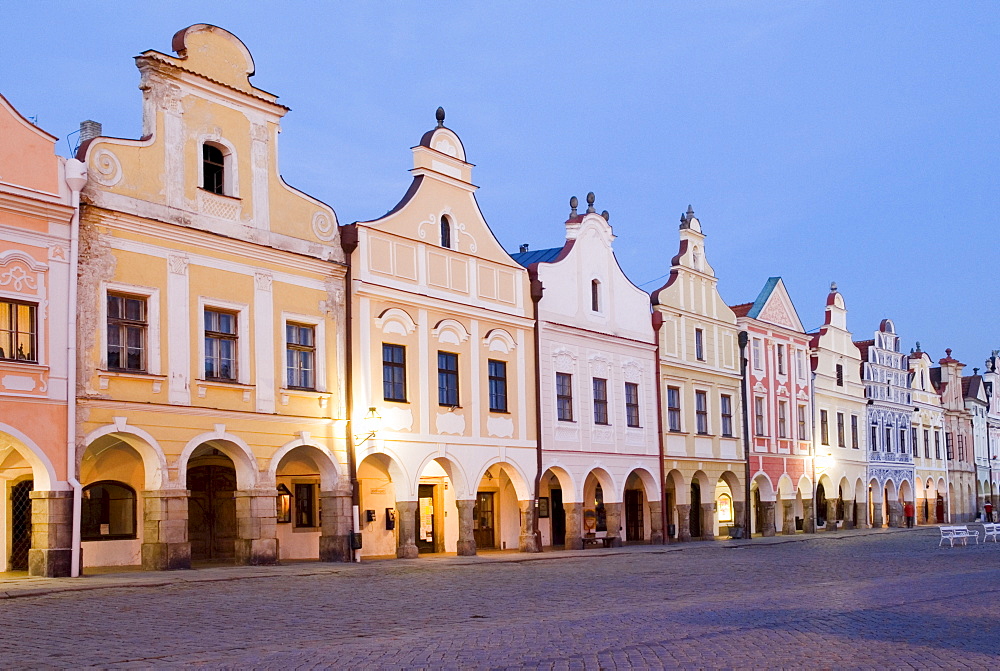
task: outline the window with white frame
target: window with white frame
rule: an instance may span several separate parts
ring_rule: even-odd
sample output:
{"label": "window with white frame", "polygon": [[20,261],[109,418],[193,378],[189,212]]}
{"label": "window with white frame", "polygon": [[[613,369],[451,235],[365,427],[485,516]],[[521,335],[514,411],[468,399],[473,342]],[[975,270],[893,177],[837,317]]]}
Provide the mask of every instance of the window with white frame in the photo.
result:
{"label": "window with white frame", "polygon": [[677,387],[668,387],[667,392],[668,428],[670,432],[681,432],[681,410],[680,389]]}
{"label": "window with white frame", "polygon": [[709,433],[708,424],[707,392],[695,390],[696,409],[696,430],[698,434],[704,435]]}
{"label": "window with white frame", "polygon": [[205,308],[204,315],[205,377],[210,380],[237,381],[238,341],[238,315],[233,312],[210,308]]}
{"label": "window with white frame", "polygon": [[9,360],[34,363],[38,363],[37,340],[37,308],[35,304],[4,299],[0,301],[0,360]]}
{"label": "window with white frame", "polygon": [[625,397],[627,426],[636,428],[640,426],[639,399],[639,385],[636,383],[631,383],[625,382]]}
{"label": "window with white frame", "polygon": [[108,292],[107,297],[107,364],[109,369],[113,370],[143,373],[147,371],[147,300],[145,296],[140,296]]}
{"label": "window with white frame", "polygon": [[761,338],[753,338],[752,343],[752,352],[753,366],[755,370],[764,370],[763,349],[763,344]]}
{"label": "window with white frame", "polygon": [[285,328],[286,334],[286,383],[289,388],[312,390],[316,388],[316,337],[314,325],[286,322]]}
{"label": "window with white frame", "polygon": [[784,439],[789,437],[788,434],[787,401],[778,401],[778,437]]}
{"label": "window with white frame", "polygon": [[724,437],[731,437],[733,434],[733,420],[732,397],[729,395],[720,395],[720,402],[721,426],[721,432]]}
{"label": "window with white frame", "polygon": [[764,398],[759,396],[754,398],[754,427],[755,435],[760,436],[765,436],[765,407]]}

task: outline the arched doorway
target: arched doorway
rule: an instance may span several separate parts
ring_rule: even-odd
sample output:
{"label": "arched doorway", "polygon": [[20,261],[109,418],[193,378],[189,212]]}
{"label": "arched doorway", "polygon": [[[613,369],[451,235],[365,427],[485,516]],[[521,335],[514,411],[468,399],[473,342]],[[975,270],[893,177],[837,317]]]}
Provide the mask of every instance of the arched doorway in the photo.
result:
{"label": "arched doorway", "polygon": [[273,457],[268,479],[272,479],[277,490],[276,509],[276,537],[278,541],[279,559],[296,560],[349,561],[353,558],[350,543],[350,515],[346,513],[350,506],[350,490],[342,486],[335,461],[329,452],[314,445],[300,444],[293,447],[284,447]]}
{"label": "arched doorway", "polygon": [[[236,559],[235,545],[237,530],[235,492],[237,487],[236,469],[231,459],[219,450],[203,445],[195,451],[188,463],[186,483],[190,494],[188,504],[188,530],[192,561],[230,562]],[[309,521],[304,517],[315,513],[302,507],[295,512],[303,522]]]}
{"label": "arched doorway", "polygon": [[632,543],[645,543],[651,540],[654,529],[658,532],[661,525],[660,520],[653,520],[652,500],[655,495],[655,488],[651,496],[649,489],[655,486],[655,482],[650,474],[644,470],[633,470],[626,479],[623,501],[624,507],[624,512],[625,541]]}
{"label": "arched doorway", "polygon": [[477,548],[502,550],[517,549],[524,551],[539,551],[534,525],[535,501],[529,492],[526,480],[519,469],[509,462],[494,462],[483,470],[476,487],[476,497],[473,512],[473,532]]}
{"label": "arched doorway", "polygon": [[690,527],[690,534],[692,539],[702,537],[701,494],[701,488],[699,482],[691,482]]}
{"label": "arched doorway", "polygon": [[816,496],[816,513],[817,525],[825,525],[827,521],[827,509],[826,490],[823,483],[817,485]]}
{"label": "arched doorway", "polygon": [[[545,470],[540,481],[539,524],[543,546],[572,548],[580,546],[581,528],[581,504],[577,502],[574,487],[568,474],[563,468],[553,467]],[[570,514],[566,514],[569,507]]]}

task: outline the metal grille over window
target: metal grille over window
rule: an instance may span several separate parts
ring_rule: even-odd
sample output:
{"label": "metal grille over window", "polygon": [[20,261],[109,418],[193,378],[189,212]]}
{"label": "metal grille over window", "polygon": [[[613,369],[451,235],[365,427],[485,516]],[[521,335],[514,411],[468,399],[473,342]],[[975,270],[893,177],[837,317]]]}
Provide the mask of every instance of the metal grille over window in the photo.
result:
{"label": "metal grille over window", "polygon": [[315,389],[315,369],[316,355],[315,330],[313,326],[290,323],[286,323],[286,362],[287,384],[289,388],[308,389]]}
{"label": "metal grille over window", "polygon": [[9,566],[11,570],[18,570],[22,571],[28,569],[28,557],[31,546],[32,522],[30,493],[33,489],[33,481],[28,480],[15,484],[10,490],[11,511],[10,538],[11,542]]}
{"label": "metal grille over window", "polygon": [[205,325],[205,378],[231,381],[235,381],[237,377],[236,355],[237,349],[237,315],[233,313],[206,309],[204,313]]}
{"label": "metal grille over window", "polygon": [[438,371],[439,405],[444,406],[455,407],[459,406],[458,373],[458,355],[453,353],[438,352]]}
{"label": "metal grille over window", "polygon": [[107,303],[108,327],[107,336],[108,345],[107,360],[109,369],[137,372],[146,372],[146,338],[147,322],[145,298],[118,294],[108,294]]}
{"label": "metal grille over window", "polygon": [[37,336],[36,307],[31,304],[9,301],[0,301],[0,359],[28,362],[37,362]]}

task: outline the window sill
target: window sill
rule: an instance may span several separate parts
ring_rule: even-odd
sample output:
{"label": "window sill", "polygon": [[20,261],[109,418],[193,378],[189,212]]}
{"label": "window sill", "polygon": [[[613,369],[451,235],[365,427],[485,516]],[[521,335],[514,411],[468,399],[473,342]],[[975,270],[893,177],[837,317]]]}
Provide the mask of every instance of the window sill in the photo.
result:
{"label": "window sill", "polygon": [[213,191],[206,189],[203,187],[197,187],[200,194],[205,194],[209,197],[215,197],[228,199],[237,202],[242,202],[242,199],[236,196],[233,196],[222,193],[217,193]]}
{"label": "window sill", "polygon": [[399,399],[383,398],[384,403],[385,402],[390,403],[409,404],[409,401],[405,399]]}
{"label": "window sill", "polygon": [[508,415],[508,416],[512,413],[508,410],[501,410],[490,408],[488,413],[502,415]]}
{"label": "window sill", "polygon": [[305,527],[307,526],[293,526],[292,531],[294,533],[315,533],[321,531],[321,527],[317,526]]}
{"label": "window sill", "polygon": [[111,379],[115,379],[141,381],[148,381],[152,383],[152,393],[159,393],[162,389],[162,384],[167,380],[167,376],[163,375],[158,375],[145,372],[106,369],[104,370],[98,370],[99,386],[99,390],[108,390]]}
{"label": "window sill", "polygon": [[252,385],[243,384],[237,381],[230,381],[210,379],[197,379],[195,383],[198,398],[206,398],[208,389],[212,388],[224,390],[242,390],[242,399],[244,403],[249,403],[251,399],[251,392],[256,388]]}
{"label": "window sill", "polygon": [[313,389],[281,388],[279,392],[281,406],[287,406],[291,398],[297,398],[312,399],[316,400],[321,408],[326,408],[329,402],[332,397],[332,393]]}

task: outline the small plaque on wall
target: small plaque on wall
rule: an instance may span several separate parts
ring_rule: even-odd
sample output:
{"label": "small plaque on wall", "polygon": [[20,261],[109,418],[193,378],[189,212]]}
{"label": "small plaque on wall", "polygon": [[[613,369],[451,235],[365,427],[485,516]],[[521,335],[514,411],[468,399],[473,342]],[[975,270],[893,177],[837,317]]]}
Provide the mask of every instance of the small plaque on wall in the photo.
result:
{"label": "small plaque on wall", "polygon": [[550,518],[549,505],[550,501],[548,497],[539,497],[539,501],[538,512],[539,518]]}

